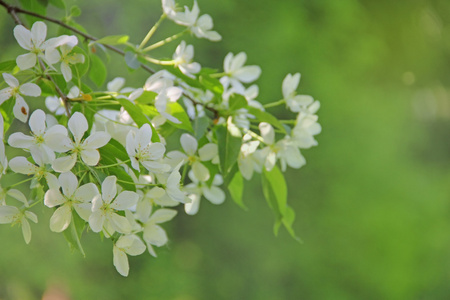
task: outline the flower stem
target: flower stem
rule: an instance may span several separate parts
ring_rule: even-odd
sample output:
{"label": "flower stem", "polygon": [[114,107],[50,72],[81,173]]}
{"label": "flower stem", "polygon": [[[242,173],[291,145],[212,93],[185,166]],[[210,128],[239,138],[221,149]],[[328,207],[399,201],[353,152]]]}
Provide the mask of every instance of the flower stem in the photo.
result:
{"label": "flower stem", "polygon": [[281,99],[281,100],[274,102],[263,105],[264,108],[268,108],[277,106],[285,103],[286,102],[285,99]]}
{"label": "flower stem", "polygon": [[153,35],[159,26],[166,17],[166,15],[167,14],[163,13],[159,20],[155,24],[149,31],[141,43],[138,48],[138,50],[142,49],[147,43]]}
{"label": "flower stem", "polygon": [[10,186],[6,187],[7,188],[9,189],[22,184],[26,182],[30,181],[35,177],[30,177],[32,178],[28,178],[22,181],[16,183]]}
{"label": "flower stem", "polygon": [[179,33],[169,37],[156,43],[149,46],[143,49],[142,52],[147,52],[160,47],[170,42],[179,38],[187,32],[188,30],[186,29]]}

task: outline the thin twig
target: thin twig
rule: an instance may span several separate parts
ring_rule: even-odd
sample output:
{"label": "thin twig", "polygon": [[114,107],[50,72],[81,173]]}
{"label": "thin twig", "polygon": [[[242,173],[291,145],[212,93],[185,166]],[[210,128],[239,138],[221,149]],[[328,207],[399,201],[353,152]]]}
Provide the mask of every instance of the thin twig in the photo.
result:
{"label": "thin twig", "polygon": [[[21,13],[36,17],[56,24],[70,30],[71,31],[78,34],[88,40],[96,41],[99,39],[83,32],[61,21],[51,17],[41,15],[31,11],[25,10],[19,7],[14,6],[7,4],[4,0],[0,0],[0,5],[5,7],[8,12],[12,17],[17,24],[23,24],[20,20],[17,15],[17,13]],[[219,115],[219,112],[213,108],[205,105],[193,99],[190,96],[183,92],[183,95],[187,98],[192,101],[194,105],[201,105],[212,112],[216,119]],[[125,57],[125,52],[120,49],[110,45],[102,44],[105,47]],[[157,73],[153,69],[144,64],[140,63],[140,67],[146,71],[152,74]]]}

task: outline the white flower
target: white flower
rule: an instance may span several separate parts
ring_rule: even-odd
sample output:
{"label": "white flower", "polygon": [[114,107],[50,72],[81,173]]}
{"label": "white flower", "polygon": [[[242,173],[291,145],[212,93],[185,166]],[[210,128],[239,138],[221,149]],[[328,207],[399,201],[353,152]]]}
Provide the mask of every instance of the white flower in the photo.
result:
{"label": "white flower", "polygon": [[145,216],[140,219],[143,225],[143,238],[147,245],[150,254],[156,257],[156,254],[153,250],[152,245],[160,247],[166,244],[168,240],[167,235],[164,229],[157,224],[163,223],[169,221],[173,219],[177,213],[177,211],[170,209],[159,209],[153,212],[151,206],[150,209]]}
{"label": "white flower", "polygon": [[167,194],[172,199],[178,202],[185,203],[189,201],[184,192],[180,190],[180,185],[181,175],[179,171],[180,167],[184,164],[181,161],[172,171],[169,176],[164,180],[166,181],[162,183],[165,184],[165,190]]}
{"label": "white flower", "polygon": [[17,156],[12,159],[9,164],[10,167],[13,172],[28,175],[34,175],[38,180],[45,177],[50,187],[50,181],[54,181],[53,176],[49,171],[45,165],[51,163],[51,160],[48,159],[48,157],[43,156],[41,151],[38,150],[37,147],[32,147],[30,150],[33,159],[37,166],[29,161],[26,157],[21,156]]}
{"label": "white flower", "polygon": [[180,15],[177,11],[177,7],[175,1],[173,0],[162,0],[162,7],[165,14],[166,14],[168,18],[173,20],[176,22],[178,21],[177,17],[181,16]]}
{"label": "white flower", "polygon": [[[47,96],[45,100],[45,104],[49,111],[54,113],[56,115],[60,115],[64,114],[66,110],[62,99],[56,96]],[[82,94],[77,86],[73,86],[69,91],[68,95],[66,96],[70,99],[79,97]]]}
{"label": "white flower", "polygon": [[[48,207],[54,207],[60,205],[53,214],[50,220],[50,229],[55,232],[62,232],[70,225],[72,218],[72,210],[74,209],[80,217],[86,221],[88,221],[91,213],[91,202],[99,193],[97,186],[91,182],[78,187],[78,178],[71,172],[59,174],[59,186],[50,188],[45,194],[44,199],[44,204]],[[60,186],[62,190],[62,194],[60,191]]]}
{"label": "white flower", "polygon": [[262,169],[259,165],[259,161],[253,155],[259,146],[260,142],[258,141],[251,141],[241,145],[240,153],[238,157],[238,166],[241,173],[244,178],[248,180],[252,178],[254,170],[259,171]]}
{"label": "white flower", "polygon": [[182,41],[177,47],[173,56],[174,66],[179,68],[182,73],[192,78],[196,78],[192,74],[198,73],[201,69],[200,64],[196,62],[192,62],[194,54],[194,49],[192,45],[186,45],[185,41]]}
{"label": "white flower", "polygon": [[66,82],[69,82],[72,78],[72,69],[71,71],[70,65],[80,63],[84,63],[85,61],[85,56],[79,53],[71,53],[72,50],[75,45],[69,44],[65,44],[60,46],[61,54],[61,72]]}
{"label": "white flower", "polygon": [[29,120],[29,124],[31,131],[32,137],[19,132],[14,133],[9,137],[8,142],[12,147],[25,149],[29,151],[31,147],[35,147],[42,155],[42,160],[46,163],[54,160],[55,156],[54,151],[49,147],[47,143],[51,139],[55,136],[63,135],[67,135],[67,130],[64,126],[60,125],[55,125],[47,129],[46,120],[46,114],[41,110],[39,109],[34,111],[31,115]]}
{"label": "white flower", "polygon": [[[27,210],[20,210],[14,206],[4,205],[0,205],[0,224],[6,224],[11,223],[12,225],[19,224],[22,226],[22,232],[26,243],[28,244],[31,239],[31,229],[27,218],[35,223],[39,222],[37,216],[33,213]],[[28,200],[26,198],[23,193],[15,189],[11,189],[5,193],[2,191],[3,196],[9,195],[10,196],[24,204],[27,209],[29,206]]]}
{"label": "white flower", "polygon": [[33,213],[29,211],[20,211],[17,207],[13,206],[3,205],[5,206],[0,206],[0,224],[6,224],[10,223],[15,224],[21,224],[22,228],[22,232],[24,237],[25,242],[28,244],[31,240],[31,230],[30,225],[27,219],[32,220],[35,224],[38,221],[37,216]]}
{"label": "white flower", "polygon": [[208,200],[212,203],[218,205],[223,203],[226,197],[224,192],[217,186],[223,185],[223,180],[222,175],[216,174],[210,187],[205,183],[201,182],[197,179],[191,170],[188,175],[193,182],[185,186],[186,191],[191,194],[187,196],[193,201],[185,204],[185,210],[187,214],[192,215],[196,214],[199,208],[201,196],[202,195]]}
{"label": "white flower", "polygon": [[317,123],[318,119],[318,115],[311,115],[300,112],[297,118],[295,126],[292,131],[292,136],[293,140],[297,147],[306,149],[319,144],[317,142],[314,138],[314,135],[318,135],[321,131],[321,127],[319,123]]}
{"label": "white flower", "polygon": [[151,141],[152,134],[152,130],[149,124],[145,124],[135,133],[130,131],[127,136],[126,143],[126,149],[129,156],[131,160],[132,167],[139,171],[139,164],[142,164],[148,171],[153,172],[165,172],[169,171],[170,167],[169,165],[158,162],[163,157],[165,150],[165,146],[161,143],[157,142],[153,143]]}
{"label": "white flower", "polygon": [[206,38],[212,41],[221,41],[221,36],[216,31],[212,31],[213,26],[213,22],[211,16],[207,14],[203,15],[199,18],[200,11],[196,0],[194,0],[194,4],[192,10],[185,6],[185,13],[177,13],[173,19],[177,24],[183,25],[188,27],[194,35],[198,38]]}
{"label": "white flower", "polygon": [[68,127],[73,136],[74,140],[70,139],[67,135],[61,134],[52,134],[49,138],[48,145],[57,152],[65,152],[70,151],[70,155],[57,158],[52,165],[53,169],[58,172],[65,172],[70,171],[75,164],[79,155],[83,161],[85,163],[90,166],[95,166],[98,162],[100,158],[99,152],[97,149],[107,144],[111,138],[109,134],[105,132],[95,132],[82,141],[83,136],[88,129],[88,124],[86,118],[83,114],[76,111],[68,121]]}
{"label": "white flower", "polygon": [[[190,134],[185,133],[181,135],[180,142],[183,149],[186,154],[184,154],[179,151],[172,151],[170,155],[171,157],[176,156],[178,161],[184,160],[189,162],[196,177],[201,181],[206,181],[210,178],[210,174],[208,169],[200,162],[204,161],[208,161],[212,160],[216,158],[218,154],[218,148],[217,144],[211,143],[206,144],[199,149],[197,140]],[[196,153],[198,148],[198,154]]]}
{"label": "white flower", "polygon": [[296,90],[299,84],[300,78],[300,73],[293,74],[288,74],[283,81],[282,86],[282,90],[283,96],[289,109],[293,112],[299,112],[306,109],[306,107],[313,103],[314,101],[313,97],[306,95],[297,95]]}
{"label": "white flower", "polygon": [[267,171],[271,171],[276,163],[277,159],[281,159],[280,160],[283,172],[286,168],[286,164],[293,168],[299,168],[305,164],[306,162],[300,151],[292,139],[288,136],[279,141],[275,143],[275,133],[273,127],[269,124],[265,122],[259,123],[259,127],[263,141],[267,146],[261,150],[258,151],[254,154],[257,158],[262,160]]}
{"label": "white flower", "polygon": [[221,82],[226,90],[230,85],[238,92],[246,90],[241,83],[250,83],[258,79],[261,73],[261,68],[255,65],[249,66],[244,66],[247,59],[247,55],[243,52],[239,52],[235,57],[231,52],[227,54],[224,60],[224,71],[226,75],[220,79]]}
{"label": "white flower", "polygon": [[178,119],[171,115],[171,111],[169,106],[167,104],[170,102],[175,102],[181,97],[182,93],[182,89],[177,87],[168,87],[160,92],[156,97],[155,100],[155,107],[162,117],[174,123],[178,124],[182,123]]}
{"label": "white flower", "polygon": [[5,147],[3,139],[4,137],[4,120],[2,115],[0,113],[0,179],[4,173],[5,175],[8,166],[8,162],[5,151]]}
{"label": "white flower", "polygon": [[145,251],[146,247],[140,238],[135,235],[122,235],[117,241],[114,245],[113,250],[113,262],[116,269],[122,276],[128,276],[129,270],[129,265],[128,261],[127,254],[129,255],[136,256],[141,254]]}
{"label": "white flower", "polygon": [[0,105],[4,102],[12,97],[14,97],[16,100],[13,110],[14,116],[20,121],[24,122],[28,119],[29,109],[27,104],[24,100],[20,94],[29,96],[36,97],[40,96],[41,90],[37,84],[31,83],[27,83],[20,85],[18,80],[12,75],[7,73],[2,73],[3,77],[5,81],[10,87],[0,90]]}
{"label": "white flower", "polygon": [[[25,70],[34,67],[36,64],[38,57],[45,58],[44,53],[46,49],[45,40],[47,32],[47,28],[45,23],[38,21],[33,24],[31,31],[27,29],[21,25],[17,25],[14,29],[14,35],[17,41],[21,47],[25,49],[30,51],[30,53],[25,54],[17,56],[16,62],[18,66],[21,70]],[[50,62],[50,64],[54,63],[58,61],[58,59]]]}
{"label": "white flower", "polygon": [[129,233],[131,229],[131,226],[128,220],[124,217],[117,214],[116,211],[124,211],[137,204],[139,196],[137,193],[129,191],[122,191],[116,198],[117,190],[116,182],[117,178],[114,176],[107,176],[102,184],[102,194],[95,197],[92,203],[92,213],[89,218],[89,225],[94,232],[99,232],[103,230],[106,236],[111,236],[116,231],[123,233]]}

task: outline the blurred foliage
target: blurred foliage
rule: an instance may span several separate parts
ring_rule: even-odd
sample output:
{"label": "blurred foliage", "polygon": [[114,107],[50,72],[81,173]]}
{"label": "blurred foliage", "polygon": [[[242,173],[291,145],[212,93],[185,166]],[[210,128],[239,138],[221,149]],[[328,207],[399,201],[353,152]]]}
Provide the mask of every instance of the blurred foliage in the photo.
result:
{"label": "blurred foliage", "polygon": [[[143,256],[130,258],[131,270],[129,278],[122,278],[112,267],[112,245],[88,234],[83,237],[87,257],[71,253],[62,236],[48,233],[48,217],[34,227],[31,246],[25,246],[19,228],[2,225],[0,231],[0,299],[39,299],[45,291],[70,295],[70,299],[167,299],[182,300],[205,299],[448,299],[450,295],[450,95],[450,2],[443,0],[376,1],[364,0],[211,1],[198,0],[201,12],[213,16],[216,30],[223,34],[223,42],[215,43],[188,38],[196,47],[195,59],[203,65],[220,69],[226,52],[246,51],[249,64],[258,64],[264,69],[259,84],[261,102],[279,100],[281,93],[281,82],[286,74],[300,71],[303,76],[300,86],[300,93],[310,94],[321,101],[320,121],[323,126],[318,148],[304,151],[308,164],[299,171],[293,170],[288,176],[290,202],[297,213],[296,230],[305,243],[300,246],[283,231],[277,239],[272,232],[273,218],[260,191],[258,178],[252,181],[254,189],[246,189],[245,203],[250,210],[244,211],[229,199],[219,208],[204,201],[198,216],[192,217],[180,214],[169,230],[171,245],[158,251],[158,259]],[[77,20],[94,35],[132,34],[131,42],[138,43],[160,14],[160,1],[122,1],[104,0],[100,1],[78,1],[83,13]],[[0,16],[2,59],[13,59],[19,49],[12,37],[13,22],[2,9]],[[111,74],[127,77],[130,87],[143,84],[148,75],[138,70],[128,77],[124,62],[111,53]],[[175,32],[176,27],[166,24],[156,38]]]}

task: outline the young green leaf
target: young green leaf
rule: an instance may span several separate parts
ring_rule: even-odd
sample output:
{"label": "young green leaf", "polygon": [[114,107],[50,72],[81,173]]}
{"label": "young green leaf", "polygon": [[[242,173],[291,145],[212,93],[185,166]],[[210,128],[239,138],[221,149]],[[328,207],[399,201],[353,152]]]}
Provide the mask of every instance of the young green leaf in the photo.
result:
{"label": "young green leaf", "polygon": [[116,45],[125,44],[128,42],[129,38],[129,36],[127,35],[110,35],[112,36],[107,36],[99,39],[95,41],[91,42],[91,44],[96,43],[110,45]]}
{"label": "young green leaf", "polygon": [[103,62],[97,55],[91,54],[90,57],[91,66],[90,67],[89,78],[99,87],[103,84],[106,79],[107,71],[107,70],[104,63]]}
{"label": "young green leaf", "polygon": [[169,120],[170,123],[175,127],[192,132],[193,132],[193,130],[192,125],[188,116],[184,109],[179,103],[175,102],[172,102],[168,104],[170,110],[170,114],[181,122],[180,124],[174,123]]}
{"label": "young green leaf", "polygon": [[218,141],[219,147],[219,153],[220,165],[223,176],[226,176],[231,170],[233,166],[236,162],[239,154],[242,143],[242,137],[237,135],[232,131],[229,130],[229,126],[218,126],[215,132]]}
{"label": "young green leaf", "polygon": [[244,182],[241,172],[236,172],[228,186],[228,189],[232,198],[235,202],[237,204],[242,208],[247,211],[247,208],[243,202],[242,195],[243,197],[244,186]]}
{"label": "young green leaf", "polygon": [[76,213],[72,212],[72,218],[71,222],[69,226],[66,230],[62,231],[64,236],[68,242],[72,250],[75,250],[73,249],[79,250],[84,257],[86,256],[80,241],[81,236],[86,224],[86,222],[82,219]]}
{"label": "young green leaf", "polygon": [[142,111],[141,109],[140,109],[130,101],[127,99],[118,98],[117,100],[124,108],[130,115],[134,122],[140,127],[144,125],[144,124],[148,124],[151,126],[153,134],[152,135],[152,142],[160,142],[159,136],[158,135],[155,129],[148,118],[147,117]]}
{"label": "young green leaf", "polygon": [[245,97],[241,95],[237,94],[232,94],[229,99],[229,107],[230,111],[234,111],[247,107],[248,103]]}
{"label": "young green leaf", "polygon": [[255,117],[258,122],[266,122],[270,124],[280,130],[284,133],[286,133],[286,130],[283,125],[276,117],[269,113],[250,106],[248,106],[248,112]]}
{"label": "young green leaf", "polygon": [[0,73],[5,73],[3,72],[11,73],[16,66],[16,61],[14,60],[8,60],[10,61],[5,61],[0,63]]}

